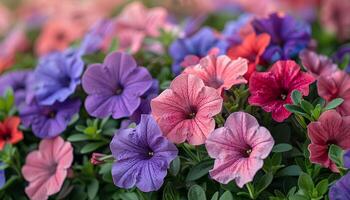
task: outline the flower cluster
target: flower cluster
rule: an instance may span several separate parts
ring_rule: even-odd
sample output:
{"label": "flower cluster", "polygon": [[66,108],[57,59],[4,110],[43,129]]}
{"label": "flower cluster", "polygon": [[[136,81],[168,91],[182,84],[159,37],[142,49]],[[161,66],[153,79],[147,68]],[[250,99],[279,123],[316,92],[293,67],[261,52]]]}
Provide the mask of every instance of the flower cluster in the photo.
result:
{"label": "flower cluster", "polygon": [[35,200],[58,199],[79,199],[83,200],[106,199],[120,200],[129,199],[151,200],[155,199],[174,200],[186,199],[289,200],[350,200],[350,44],[344,43],[349,39],[350,27],[349,0],[287,0],[243,1],[239,0],[169,1],[150,2],[146,1],[104,0],[77,1],[73,0],[30,0],[0,3],[0,199],[26,199]]}

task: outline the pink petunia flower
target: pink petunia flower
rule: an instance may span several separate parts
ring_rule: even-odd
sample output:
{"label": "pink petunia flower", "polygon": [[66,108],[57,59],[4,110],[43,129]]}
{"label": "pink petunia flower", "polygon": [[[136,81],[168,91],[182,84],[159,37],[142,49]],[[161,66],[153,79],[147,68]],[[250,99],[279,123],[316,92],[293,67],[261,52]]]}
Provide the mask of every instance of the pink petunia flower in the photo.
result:
{"label": "pink petunia flower", "polygon": [[272,112],[272,117],[276,122],[281,122],[288,118],[292,114],[284,108],[284,105],[292,103],[291,94],[293,90],[298,90],[303,96],[307,96],[309,93],[309,86],[315,79],[310,75],[301,71],[298,64],[291,60],[285,61],[278,61],[272,66],[268,72],[254,72],[251,76],[249,82],[249,90],[251,94],[249,98],[249,104],[262,107],[266,112]]}
{"label": "pink petunia flower", "polygon": [[223,100],[217,91],[213,88],[205,86],[202,80],[195,76],[190,74],[188,75],[182,74],[175,78],[172,82],[169,89],[165,90],[157,97],[151,101],[152,114],[158,123],[164,135],[171,141],[175,143],[181,143],[187,140],[190,144],[195,145],[205,144],[204,143],[207,137],[215,128],[215,120],[212,118],[221,111]]}
{"label": "pink petunia flower", "polygon": [[49,196],[59,192],[67,175],[69,169],[73,161],[73,149],[70,142],[65,142],[61,137],[57,137],[52,139],[43,139],[40,143],[39,150],[29,153],[26,159],[26,162],[22,169],[22,173],[25,179],[29,182],[29,186],[26,187],[25,191],[28,196],[31,200],[46,200]]}
{"label": "pink petunia flower", "polygon": [[206,148],[209,154],[209,156],[215,159],[214,167],[210,172],[210,176],[217,181],[226,185],[230,181],[235,180],[238,186],[241,187],[245,184],[252,181],[257,171],[262,168],[264,159],[269,155],[274,145],[274,141],[269,131],[265,128],[259,125],[256,119],[250,114],[242,112],[235,112],[228,117],[223,127],[217,129],[210,134],[206,142]]}
{"label": "pink petunia flower", "polygon": [[329,102],[336,98],[340,98],[344,99],[344,102],[339,106],[335,109],[342,115],[345,116],[350,115],[350,77],[346,72],[342,71],[339,70],[329,75],[324,75],[319,77],[317,83],[318,94],[328,102]]}
{"label": "pink petunia flower", "polygon": [[320,164],[325,167],[330,169],[335,172],[339,172],[335,164],[329,159],[328,154],[328,149],[331,144],[335,144],[345,150],[350,148],[350,117],[348,116],[343,117],[338,113],[334,110],[330,110],[323,113],[317,122],[311,122],[308,126],[308,135],[312,143],[309,145],[310,157],[311,162]]}
{"label": "pink petunia flower", "polygon": [[314,76],[316,78],[321,75],[327,75],[331,74],[337,70],[337,65],[333,63],[331,59],[330,60],[327,56],[321,55],[319,55],[312,51],[308,50],[303,50],[299,55],[300,58],[303,66],[306,68],[307,72]]}
{"label": "pink petunia flower", "polygon": [[189,67],[185,68],[183,74],[191,74],[195,75],[203,80],[205,85],[217,89],[220,94],[224,90],[228,90],[234,85],[242,84],[248,82],[242,76],[247,72],[248,68],[247,60],[240,58],[233,60],[231,60],[228,56],[224,55],[218,57],[216,56],[210,55],[205,57],[200,60],[199,64]]}

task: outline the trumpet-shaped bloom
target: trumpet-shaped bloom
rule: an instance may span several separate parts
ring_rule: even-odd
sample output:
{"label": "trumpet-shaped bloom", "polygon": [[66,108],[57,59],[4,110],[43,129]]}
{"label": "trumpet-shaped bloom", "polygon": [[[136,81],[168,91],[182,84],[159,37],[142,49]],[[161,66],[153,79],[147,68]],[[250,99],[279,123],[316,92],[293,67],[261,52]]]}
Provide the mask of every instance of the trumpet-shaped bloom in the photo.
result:
{"label": "trumpet-shaped bloom", "polygon": [[200,60],[199,64],[186,68],[183,73],[186,74],[192,74],[202,79],[205,85],[213,88],[217,89],[220,94],[224,90],[228,90],[234,85],[242,84],[248,82],[242,77],[247,71],[248,66],[247,65],[247,60],[240,58],[232,60],[228,57],[224,55],[218,57],[211,55],[205,57]]}
{"label": "trumpet-shaped bloom", "polygon": [[224,126],[213,131],[209,136],[206,142],[206,148],[209,154],[209,156],[215,159],[214,167],[210,172],[210,176],[217,181],[221,183],[226,184],[233,180],[235,180],[238,186],[241,187],[245,184],[252,181],[257,171],[262,168],[264,159],[268,156],[271,151],[274,144],[274,141],[269,131],[265,128],[260,126],[255,118],[249,114],[242,112],[234,112],[227,119]]}
{"label": "trumpet-shaped bloom", "polygon": [[228,56],[232,59],[236,59],[240,57],[247,59],[249,64],[248,71],[245,76],[249,81],[249,79],[251,74],[256,71],[256,66],[260,61],[260,57],[262,56],[270,42],[270,37],[269,35],[264,33],[257,36],[254,32],[245,37],[240,45],[234,46],[230,48],[229,49],[227,53]]}
{"label": "trumpet-shaped bloom", "polygon": [[4,147],[6,143],[15,144],[22,140],[23,140],[23,133],[17,129],[20,124],[20,118],[16,117],[8,117],[2,122],[0,122],[0,149],[1,151]]}
{"label": "trumpet-shaped bloom", "polygon": [[350,199],[350,173],[348,173],[331,186],[330,190],[329,191],[329,199],[332,200],[345,200]]}
{"label": "trumpet-shaped bloom", "polygon": [[28,154],[25,164],[22,169],[22,173],[24,177],[29,183],[25,190],[26,193],[31,200],[46,200],[49,196],[54,194],[60,191],[62,187],[64,181],[67,175],[67,172],[71,165],[73,161],[73,150],[72,146],[70,142],[65,142],[61,137],[57,137],[52,139],[45,139],[40,142],[39,149]]}
{"label": "trumpet-shaped bloom", "polygon": [[163,135],[158,125],[150,115],[142,115],[140,123],[136,128],[124,129],[120,130],[115,135],[110,145],[111,152],[117,161],[112,168],[112,174],[114,182],[116,186],[128,189],[135,186],[144,192],[156,191],[161,187],[171,162],[177,156],[178,152],[176,146],[167,140]]}
{"label": "trumpet-shaped bloom", "polygon": [[314,76],[316,78],[321,75],[329,75],[333,73],[337,70],[337,65],[333,63],[331,59],[330,59],[326,56],[322,55],[319,55],[312,51],[308,50],[304,50],[300,52],[299,56],[301,60],[303,66],[306,68],[307,72]]}
{"label": "trumpet-shaped bloom", "polygon": [[142,67],[138,67],[133,57],[125,53],[119,52],[115,52],[108,55],[105,59],[103,64],[93,64],[88,67],[83,76],[82,81],[82,85],[85,91],[88,95],[85,102],[85,107],[89,114],[95,117],[103,118],[112,115],[112,117],[116,119],[131,116],[139,106],[141,102],[141,97],[152,85],[152,77],[146,68]]}
{"label": "trumpet-shaped bloom", "polygon": [[325,75],[319,77],[317,83],[318,94],[328,102],[329,102],[336,98],[340,98],[344,99],[344,102],[335,109],[342,115],[350,115],[350,77],[346,72],[342,71],[339,70],[331,74]]}
{"label": "trumpet-shaped bloom", "polygon": [[289,117],[291,113],[283,107],[285,106],[283,105],[292,103],[291,94],[293,90],[298,90],[302,95],[307,96],[309,93],[309,85],[314,82],[314,78],[310,75],[301,71],[299,65],[293,61],[289,60],[287,61],[279,61],[274,64],[268,72],[256,72],[251,75],[249,83],[249,90],[251,94],[249,98],[249,103],[252,105],[260,106],[267,112],[271,112],[274,120],[278,122],[282,122]]}
{"label": "trumpet-shaped bloom", "polygon": [[330,110],[323,113],[320,117],[317,122],[311,122],[308,126],[308,135],[312,143],[309,145],[310,157],[311,162],[319,164],[325,167],[330,169],[335,172],[339,172],[334,162],[332,162],[328,156],[328,149],[331,144],[335,144],[345,150],[350,148],[350,117],[348,116],[343,117],[338,113],[334,110]]}
{"label": "trumpet-shaped bloom", "polygon": [[213,88],[205,86],[202,80],[192,74],[186,75],[182,74],[175,78],[172,82],[169,89],[167,89],[151,101],[152,114],[155,118],[163,132],[164,135],[171,141],[175,143],[181,143],[187,140],[190,144],[195,145],[203,144],[208,136],[215,129],[215,120],[212,118],[221,111],[223,100],[217,91]]}

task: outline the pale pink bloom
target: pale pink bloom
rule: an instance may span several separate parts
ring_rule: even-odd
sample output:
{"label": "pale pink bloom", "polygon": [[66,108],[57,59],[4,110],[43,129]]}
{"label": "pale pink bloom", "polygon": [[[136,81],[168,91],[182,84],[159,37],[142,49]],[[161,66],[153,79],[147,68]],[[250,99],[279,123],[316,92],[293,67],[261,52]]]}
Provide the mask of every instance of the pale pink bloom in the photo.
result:
{"label": "pale pink bloom", "polygon": [[340,98],[344,99],[344,102],[339,106],[335,109],[343,116],[347,116],[350,115],[350,77],[346,72],[342,71],[339,70],[329,75],[323,75],[318,78],[317,84],[318,94],[328,102],[329,102],[336,98]]}
{"label": "pale pink bloom", "polygon": [[337,69],[337,65],[333,63],[331,59],[324,55],[320,55],[316,53],[313,51],[307,50],[303,50],[299,55],[300,58],[303,66],[306,68],[307,72],[311,74],[312,76],[316,78],[321,75],[329,75],[336,71]]}
{"label": "pale pink bloom", "polygon": [[11,22],[11,13],[8,8],[0,4],[0,35],[1,35],[8,30],[9,26],[10,28]]}
{"label": "pale pink bloom", "polygon": [[195,75],[203,80],[205,85],[217,89],[220,94],[224,90],[228,90],[234,85],[242,84],[247,82],[243,76],[247,72],[248,68],[247,59],[240,58],[233,60],[226,56],[227,55],[215,56],[210,55],[205,57],[200,60],[199,64],[189,67],[185,68],[183,74],[191,74]]}
{"label": "pale pink bloom", "polygon": [[176,77],[172,82],[169,89],[167,89],[163,92],[151,102],[152,113],[159,125],[164,135],[170,140],[175,143],[181,143],[187,140],[190,144],[195,145],[203,144],[208,136],[215,129],[215,121],[213,117],[221,111],[223,100],[217,91],[213,88],[205,86],[202,80],[195,76],[190,74],[188,75],[183,74]]}
{"label": "pale pink bloom", "polygon": [[264,159],[269,155],[274,145],[274,141],[269,131],[265,128],[259,125],[256,119],[250,114],[242,112],[234,112],[227,119],[224,126],[213,131],[209,136],[206,142],[206,148],[209,154],[209,156],[215,159],[214,167],[210,172],[210,176],[217,181],[221,183],[226,184],[235,179],[237,185],[242,188],[244,184],[252,181],[257,171],[262,168]]}
{"label": "pale pink bloom", "polygon": [[25,179],[29,182],[29,186],[26,187],[25,191],[28,196],[31,200],[46,200],[49,196],[59,192],[67,175],[69,169],[73,161],[73,150],[72,146],[70,142],[65,142],[61,137],[57,137],[52,139],[44,139],[40,142],[39,149],[28,154],[25,164],[22,169],[22,173]]}

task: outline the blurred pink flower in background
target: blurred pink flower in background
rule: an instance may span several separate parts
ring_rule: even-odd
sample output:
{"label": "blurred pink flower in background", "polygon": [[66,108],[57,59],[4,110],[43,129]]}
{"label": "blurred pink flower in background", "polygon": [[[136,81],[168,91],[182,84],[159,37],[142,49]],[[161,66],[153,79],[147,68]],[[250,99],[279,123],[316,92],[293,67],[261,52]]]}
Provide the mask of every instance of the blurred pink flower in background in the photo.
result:
{"label": "blurred pink flower in background", "polygon": [[48,199],[48,196],[52,195],[60,191],[64,181],[66,179],[68,171],[73,161],[73,150],[72,146],[70,142],[65,142],[61,137],[57,137],[52,139],[45,139],[40,141],[39,149],[28,154],[25,164],[22,169],[22,173],[25,179],[29,182],[29,186],[26,187],[25,192],[29,196],[31,200],[44,200]]}
{"label": "blurred pink flower in background", "polygon": [[320,55],[313,51],[308,50],[304,50],[300,52],[299,57],[301,59],[302,65],[306,68],[307,72],[314,76],[316,78],[321,75],[327,75],[331,74],[337,70],[337,65],[333,63],[331,59],[324,55]]}
{"label": "blurred pink flower in background", "polygon": [[4,6],[0,4],[0,35],[6,31],[10,27],[11,23],[11,14],[9,10]]}

